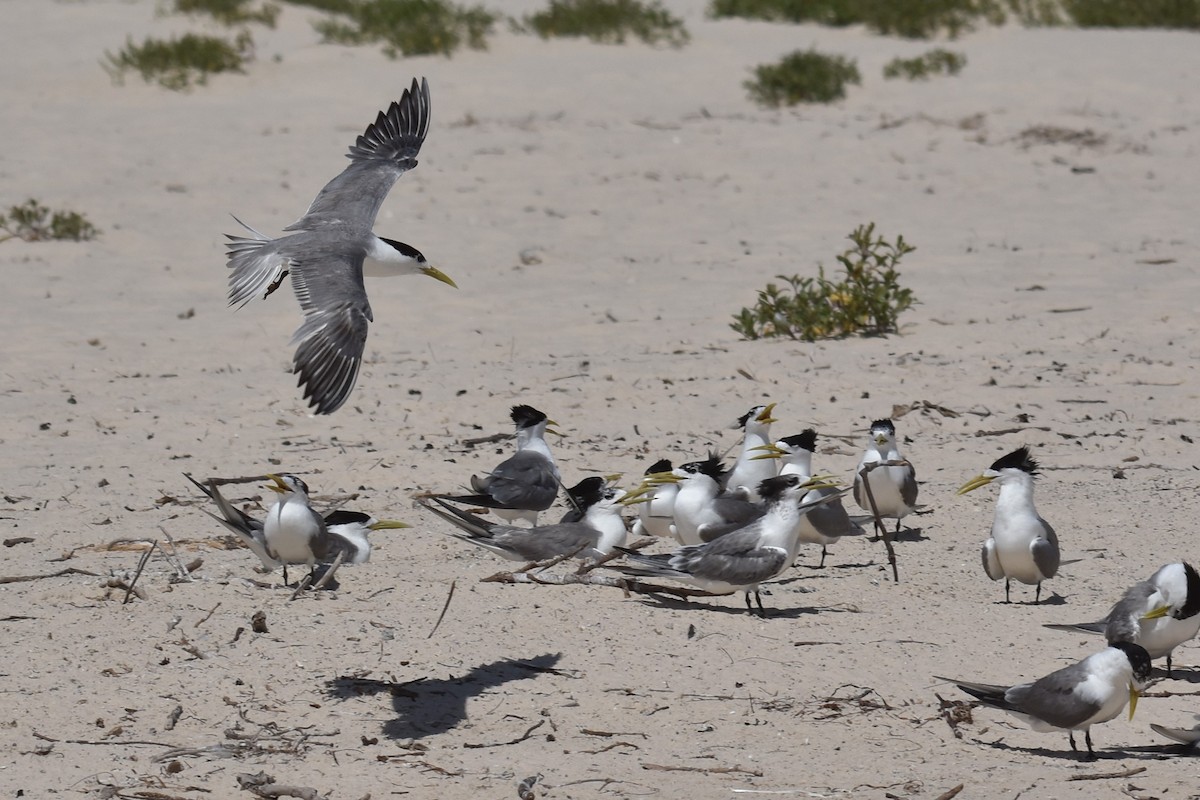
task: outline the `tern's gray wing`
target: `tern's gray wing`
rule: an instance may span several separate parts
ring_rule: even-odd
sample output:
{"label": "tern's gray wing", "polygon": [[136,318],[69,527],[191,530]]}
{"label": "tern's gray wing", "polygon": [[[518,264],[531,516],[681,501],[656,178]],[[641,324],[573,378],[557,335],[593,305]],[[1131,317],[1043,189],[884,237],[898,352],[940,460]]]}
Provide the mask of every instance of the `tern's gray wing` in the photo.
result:
{"label": "tern's gray wing", "polygon": [[781,548],[760,546],[760,533],[755,525],[750,528],[725,535],[707,544],[688,546],[680,549],[671,559],[672,566],[701,579],[724,582],[733,585],[753,585],[776,576],[788,565],[788,554]]}
{"label": "tern's gray wing", "polygon": [[298,345],[294,358],[294,372],[299,374],[305,397],[319,414],[333,413],[346,401],[355,383],[366,341],[369,323],[373,318],[363,282],[364,252],[347,252],[330,238],[301,234],[312,238],[311,245],[300,259],[293,259],[291,271],[294,292],[305,314],[305,320],[293,336],[292,343]]}
{"label": "tern's gray wing", "polygon": [[1124,641],[1137,643],[1141,633],[1140,621],[1142,616],[1152,609],[1150,599],[1158,593],[1158,588],[1150,581],[1141,581],[1129,588],[1111,610],[1105,619],[1104,634],[1109,643]]}
{"label": "tern's gray wing", "polygon": [[[834,499],[822,504],[811,507],[806,514],[806,518],[817,532],[828,537],[838,537],[850,534],[863,532],[860,526],[853,523],[839,499]],[[812,496],[814,492],[819,497],[824,497],[831,494],[842,495],[846,490],[830,489],[813,490],[806,497]]]}
{"label": "tern's gray wing", "polygon": [[918,484],[916,478],[915,468],[910,464],[906,468],[904,477],[899,488],[901,498],[907,507],[915,508],[918,495]]}
{"label": "tern's gray wing", "polygon": [[704,524],[700,526],[697,532],[703,542],[711,542],[737,531],[765,515],[765,507],[731,495],[720,495],[713,502],[713,508],[724,522]]}
{"label": "tern's gray wing", "polygon": [[271,569],[277,568],[282,564],[268,553],[263,532],[263,521],[255,519],[233,506],[220,492],[215,484],[205,485],[198,482],[190,475],[184,473],[187,478],[216,503],[221,515],[213,514],[204,509],[202,511],[219,522],[259,558],[264,567]]}
{"label": "tern's gray wing", "polygon": [[304,216],[284,230],[311,230],[333,226],[368,232],[372,226],[384,199],[400,176],[417,165],[416,157],[427,134],[430,118],[429,84],[423,79],[419,86],[414,78],[411,87],[370,125],[349,150],[350,165],[321,190]]}
{"label": "tern's gray wing", "polygon": [[1163,736],[1181,744],[1190,745],[1195,745],[1200,743],[1200,724],[1190,729],[1172,728],[1156,724],[1151,724],[1150,727],[1156,732]]}
{"label": "tern's gray wing", "polygon": [[1054,529],[1045,520],[1041,520],[1045,533],[1045,538],[1035,540],[1031,546],[1031,554],[1035,564],[1041,574],[1047,578],[1054,577],[1058,570],[1061,557],[1056,535]]}
{"label": "tern's gray wing", "polygon": [[493,532],[493,541],[529,561],[540,561],[568,554],[581,554],[597,545],[600,532],[585,523],[575,523],[561,523],[528,528],[513,526],[497,526]]}
{"label": "tern's gray wing", "polygon": [[1097,700],[1091,700],[1076,694],[1075,689],[1088,678],[1086,662],[1079,662],[1042,677],[1033,683],[1014,686],[1006,694],[1006,698],[1016,710],[1058,728],[1071,729],[1085,722],[1100,710],[1102,703]]}
{"label": "tern's gray wing", "polygon": [[493,507],[541,511],[550,507],[556,499],[559,486],[554,464],[542,454],[529,450],[522,450],[504,461],[483,478],[473,476],[471,482],[474,490],[490,497],[494,501]]}
{"label": "tern's gray wing", "polygon": [[369,561],[372,550],[367,534],[369,530],[368,526],[374,521],[370,515],[361,512],[342,510],[336,510],[325,514],[324,519],[327,531],[331,539],[331,549],[334,556],[339,552],[343,553],[343,563],[360,564]]}

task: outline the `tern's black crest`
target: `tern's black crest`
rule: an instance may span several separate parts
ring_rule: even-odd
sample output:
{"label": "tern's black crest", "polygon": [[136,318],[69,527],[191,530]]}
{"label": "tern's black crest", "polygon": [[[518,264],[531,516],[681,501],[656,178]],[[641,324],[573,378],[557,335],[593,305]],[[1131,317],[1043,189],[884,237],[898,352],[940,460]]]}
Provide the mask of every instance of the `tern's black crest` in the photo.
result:
{"label": "tern's black crest", "polygon": [[324,519],[327,526],[350,524],[357,523],[365,526],[371,519],[370,515],[360,512],[338,509],[327,514]]}
{"label": "tern's black crest", "polygon": [[693,474],[704,474],[711,478],[716,482],[721,483],[726,471],[723,469],[719,455],[715,453],[710,453],[709,458],[704,461],[692,462],[681,466],[681,469]]}
{"label": "tern's black crest", "polygon": [[283,474],[279,477],[287,483],[294,483],[298,489],[302,491],[306,496],[310,493],[308,485],[303,480],[296,476],[291,474]]}
{"label": "tern's black crest", "polygon": [[1186,577],[1187,586],[1185,603],[1176,611],[1174,616],[1181,620],[1190,618],[1200,612],[1200,574],[1187,562],[1182,562]]}
{"label": "tern's black crest", "polygon": [[880,419],[872,422],[870,428],[871,431],[883,431],[892,436],[895,436],[895,426],[891,419]]}
{"label": "tern's black crest", "polygon": [[788,489],[796,486],[801,482],[798,475],[789,474],[765,479],[758,485],[758,492],[763,501],[768,504],[778,501]]}
{"label": "tern's black crest", "polygon": [[519,429],[530,428],[547,420],[546,414],[528,405],[517,405],[512,407],[510,415],[513,422]]}
{"label": "tern's black crest", "polygon": [[593,476],[584,479],[574,486],[566,489],[568,502],[583,512],[603,498],[606,482],[603,477]]}
{"label": "tern's black crest", "polygon": [[651,465],[645,470],[645,474],[648,475],[661,472],[668,472],[673,469],[671,461],[668,459],[660,459],[660,460]]}
{"label": "tern's black crest", "polygon": [[810,428],[798,434],[785,437],[779,440],[791,447],[803,449],[811,453],[815,452],[816,440],[817,436],[814,430]]}
{"label": "tern's black crest", "polygon": [[405,243],[381,237],[381,240],[405,256],[412,259],[418,263],[422,264],[426,263],[426,258],[421,252],[414,247]]}
{"label": "tern's black crest", "polygon": [[1031,458],[1028,447],[1023,446],[993,462],[990,469],[997,472],[1007,469],[1018,469],[1032,475],[1037,475],[1039,466],[1037,462]]}
{"label": "tern's black crest", "polygon": [[1147,651],[1140,645],[1124,641],[1118,641],[1108,645],[1124,652],[1130,663],[1133,670],[1133,677],[1139,684],[1147,681],[1151,673],[1151,660]]}
{"label": "tern's black crest", "polygon": [[760,405],[751,409],[740,417],[738,419],[733,427],[738,428],[744,428],[745,426],[752,417],[756,417],[766,406]]}

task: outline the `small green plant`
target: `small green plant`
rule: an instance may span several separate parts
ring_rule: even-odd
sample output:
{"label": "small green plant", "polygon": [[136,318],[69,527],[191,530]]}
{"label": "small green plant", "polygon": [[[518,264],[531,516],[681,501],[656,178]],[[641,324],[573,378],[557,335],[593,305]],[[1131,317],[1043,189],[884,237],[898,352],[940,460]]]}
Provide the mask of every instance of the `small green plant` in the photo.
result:
{"label": "small green plant", "polygon": [[446,0],[291,0],[337,14],[335,18],[315,21],[314,26],[326,42],[354,45],[382,42],[384,53],[391,57],[438,54],[450,55],[464,44],[474,49],[486,49],[486,37],[493,29],[497,16],[481,6],[468,7],[457,5]]}
{"label": "small green plant", "polygon": [[752,99],[761,105],[772,107],[802,103],[827,103],[844,98],[846,84],[861,84],[861,78],[855,61],[836,55],[826,55],[811,49],[807,51],[796,51],[786,56],[779,63],[758,65],[754,71],[754,79],[744,83]]}
{"label": "small green plant", "polygon": [[1063,7],[1075,23],[1081,27],[1144,28],[1152,27],[1200,30],[1200,0],[1062,0]]}
{"label": "small green plant", "polygon": [[957,75],[966,65],[965,55],[940,48],[936,48],[914,58],[908,59],[896,58],[884,66],[883,74],[886,79],[891,79],[903,77],[911,81],[926,80],[935,75]]}
{"label": "small green plant", "polygon": [[682,47],[690,38],[682,21],[663,8],[657,0],[647,3],[636,0],[550,0],[549,8],[524,17],[524,29],[530,29],[543,38],[556,37],[586,37],[595,42],[624,44],[627,36],[631,35],[648,44],[663,42],[673,47]]}
{"label": "small green plant", "polygon": [[169,90],[185,90],[194,84],[204,85],[209,75],[224,72],[243,72],[244,64],[253,57],[253,41],[249,31],[242,30],[232,42],[222,38],[189,33],[169,40],[147,38],[141,46],[128,39],[125,47],[116,54],[106,52],[104,67],[119,84],[127,71],[138,71],[146,82],[156,82]]}
{"label": "small green plant", "polygon": [[99,230],[81,214],[73,211],[54,211],[42,205],[36,199],[29,199],[25,204],[12,206],[6,214],[0,212],[0,229],[6,232],[6,236],[0,237],[0,242],[12,238],[19,238],[29,242],[57,240],[84,241],[92,239],[99,234]]}
{"label": "small green plant", "polygon": [[875,33],[913,38],[930,38],[943,33],[952,38],[973,29],[978,19],[1001,25],[1005,19],[1002,0],[711,0],[709,14],[714,17],[738,17],[764,19],[773,21],[808,22],[836,26],[863,24]]}
{"label": "small green plant", "polygon": [[900,287],[897,266],[900,260],[915,249],[900,236],[892,243],[874,235],[874,223],[856,228],[848,237],[853,246],[836,257],[845,274],[838,280],[829,279],[819,263],[817,278],[777,275],[783,286],[770,283],[758,293],[758,303],[752,308],[743,308],[730,327],[746,339],[785,337],[809,341],[858,335],[881,335],[898,331],[898,316],[917,302],[910,289]]}
{"label": "small green plant", "polygon": [[174,11],[183,14],[207,14],[223,24],[231,26],[249,23],[259,23],[274,29],[281,8],[272,2],[264,2],[259,6],[253,6],[253,0],[174,0]]}

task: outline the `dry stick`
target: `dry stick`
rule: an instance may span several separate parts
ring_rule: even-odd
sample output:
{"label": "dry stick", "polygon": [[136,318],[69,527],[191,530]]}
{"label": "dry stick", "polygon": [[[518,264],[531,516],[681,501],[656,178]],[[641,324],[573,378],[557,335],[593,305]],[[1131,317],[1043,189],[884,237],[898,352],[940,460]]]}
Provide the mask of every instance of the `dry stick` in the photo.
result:
{"label": "dry stick", "polygon": [[1072,781],[1095,780],[1123,778],[1139,774],[1146,771],[1148,768],[1144,767],[1136,767],[1116,772],[1102,773],[1095,773],[1071,776],[1066,779]]}
{"label": "dry stick", "polygon": [[958,784],[958,785],[950,789],[938,796],[935,800],[950,800],[958,795],[964,788],[964,784]]}
{"label": "dry stick", "polygon": [[194,628],[198,628],[208,620],[222,604],[219,601],[213,608],[209,610],[205,616],[199,620],[194,624]]}
{"label": "dry stick", "polygon": [[34,738],[51,743],[62,743],[83,745],[106,746],[139,745],[168,747],[172,749],[175,745],[156,741],[138,740],[109,740],[105,741],[74,739],[57,739],[41,734],[35,730],[30,732]]}
{"label": "dry stick", "polygon": [[480,749],[502,746],[514,745],[529,739],[533,732],[545,724],[546,720],[544,719],[539,721],[530,727],[520,736],[510,741],[488,744],[463,743],[463,748]]}
{"label": "dry stick", "polygon": [[174,540],[166,529],[160,525],[159,528],[166,538],[171,547],[171,553],[167,554],[163,549],[164,554],[167,558],[168,562],[174,566],[181,580],[185,580],[190,582],[194,580],[189,571],[183,564],[178,554],[178,550]]}
{"label": "dry stick", "polygon": [[128,604],[134,591],[134,588],[145,566],[154,550],[159,546],[156,540],[151,543],[151,547],[144,553],[139,561],[138,567],[132,580],[127,587],[126,593],[121,604]]}
{"label": "dry stick", "polygon": [[77,568],[67,568],[54,573],[39,575],[17,576],[8,576],[0,577],[0,585],[5,584],[31,581],[48,578],[58,577],[73,574],[77,574],[95,577],[99,577],[100,574]]}
{"label": "dry stick", "polygon": [[446,599],[441,612],[427,638],[428,639],[432,637],[440,625],[447,612],[456,588],[456,580],[452,580]]}
{"label": "dry stick", "polygon": [[890,531],[884,526],[876,504],[868,477],[869,472],[881,466],[908,465],[908,461],[890,462],[874,462],[870,464],[865,464],[859,474],[872,512],[874,525],[884,544],[893,574],[894,582],[899,583],[897,561],[892,542]]}
{"label": "dry stick", "polygon": [[312,588],[312,591],[316,592],[325,586],[332,578],[334,574],[343,562],[345,557],[345,550],[340,550],[337,555],[334,561],[327,570]]}
{"label": "dry stick", "polygon": [[642,763],[642,768],[647,770],[660,771],[676,771],[697,772],[707,774],[719,774],[742,773],[757,777],[761,777],[764,773],[760,770],[746,769],[739,766],[727,767],[715,767],[709,768],[689,766],[682,766],[662,765],[650,763]]}

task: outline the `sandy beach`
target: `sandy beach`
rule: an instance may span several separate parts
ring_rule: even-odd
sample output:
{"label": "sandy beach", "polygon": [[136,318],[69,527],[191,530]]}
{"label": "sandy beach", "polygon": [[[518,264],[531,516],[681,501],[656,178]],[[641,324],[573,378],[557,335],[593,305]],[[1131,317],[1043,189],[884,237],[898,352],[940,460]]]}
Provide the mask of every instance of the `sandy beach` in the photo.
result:
{"label": "sandy beach", "polygon": [[[3,563],[0,573],[0,793],[3,797],[250,798],[235,776],[260,772],[328,798],[513,798],[526,778],[533,798],[920,798],[1041,798],[1200,798],[1194,758],[1149,729],[1197,723],[1200,650],[1184,644],[1136,710],[1092,730],[1100,760],[1081,762],[1060,733],[1038,733],[990,708],[951,726],[940,703],[969,699],[934,674],[1007,684],[1035,678],[1099,650],[1103,639],[1047,630],[1042,624],[1100,619],[1125,588],[1169,561],[1200,560],[1197,199],[1200,180],[1200,41],[1194,33],[991,27],[939,44],[967,56],[962,75],[923,82],[882,79],[883,64],[935,46],[844,29],[707,19],[700,3],[668,2],[693,37],[683,49],[539,39],[499,27],[487,50],[391,61],[376,48],[321,45],[308,9],[286,6],[274,31],[255,27],[256,62],[181,94],[131,78],[116,86],[98,63],[127,40],[216,27],[197,19],[156,15],[154,2],[8,0],[0,89],[0,209],[29,199],[82,212],[103,232],[94,242],[0,243],[6,294],[0,329]],[[620,472],[629,488],[658,457],[683,462],[737,446],[736,418],[760,402],[776,402],[774,434],[821,433],[815,466],[850,481],[872,419],[891,416],[920,480],[922,512],[896,544],[900,581],[893,583],[880,542],[841,540],[820,570],[815,547],[763,595],[770,617],[748,616],[740,595],[688,602],[625,594],[612,587],[480,583],[511,564],[451,538],[446,524],[412,504],[417,492],[456,491],[512,451],[509,441],[468,442],[510,430],[509,407],[527,402],[552,416],[566,435],[551,442],[565,481]],[[418,247],[460,287],[410,277],[367,282],[375,317],[355,393],[337,414],[312,417],[294,384],[289,339],[302,317],[289,288],[237,311],[227,307],[224,238],[240,220],[276,235],[345,164],[345,148],[417,75],[429,78],[434,119],[417,167],[388,196],[374,230]],[[284,471],[304,476],[322,509],[338,502],[414,526],[376,534],[371,562],[339,571],[340,588],[298,598],[227,540],[184,475],[236,477]],[[851,229],[867,222],[918,247],[899,267],[920,303],[901,317],[901,335],[819,342],[741,340],[728,323],[773,276],[832,269]],[[1058,530],[1065,564],[1034,606],[1032,587],[1014,584],[1012,605],[979,566],[996,490],[954,495],[961,484],[1022,443],[1042,462],[1037,508]],[[856,59],[864,81],[837,104],[770,111],[754,106],[742,85],[755,65],[810,46]],[[182,563],[203,559],[187,579],[157,550],[136,583],[146,596],[121,602],[147,543],[172,539]],[[229,495],[258,517],[272,498],[262,482],[226,487]]]}

